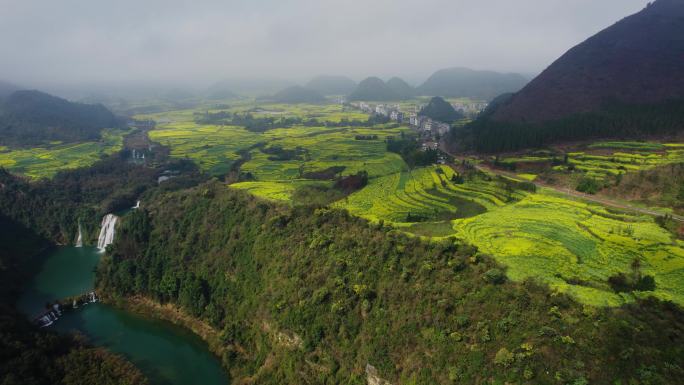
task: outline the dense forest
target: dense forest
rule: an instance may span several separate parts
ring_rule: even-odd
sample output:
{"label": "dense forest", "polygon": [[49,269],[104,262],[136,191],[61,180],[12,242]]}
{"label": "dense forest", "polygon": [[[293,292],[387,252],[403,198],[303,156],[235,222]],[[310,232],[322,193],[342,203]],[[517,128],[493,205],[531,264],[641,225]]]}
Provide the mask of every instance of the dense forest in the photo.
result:
{"label": "dense forest", "polygon": [[531,281],[520,283],[507,282],[503,269],[471,247],[454,241],[425,242],[335,210],[277,206],[214,182],[174,193],[150,192],[145,210],[137,210],[124,218],[118,237],[98,272],[98,285],[122,298],[135,295],[179,306],[186,312],[219,330],[223,362],[236,382],[246,381],[260,384],[309,383],[365,384],[367,372],[395,383],[433,384],[437,383],[632,384],[677,383],[684,374],[684,314],[675,305],[649,300],[613,309],[582,306]]}
{"label": "dense forest", "polygon": [[663,103],[648,105],[630,105],[616,102],[606,103],[601,111],[578,114],[558,120],[539,123],[501,122],[485,116],[464,127],[452,130],[451,141],[468,143],[476,150],[482,152],[500,152],[539,147],[555,143],[602,138],[636,138],[654,135],[676,135],[684,130],[684,100],[673,100]]}
{"label": "dense forest", "polygon": [[73,142],[78,141],[91,141],[100,139],[100,131],[104,128],[113,128],[122,126],[122,122],[103,106],[75,103],[37,91],[16,91],[7,97],[4,101],[0,100],[0,145],[22,146],[42,144],[51,141]]}
{"label": "dense forest", "polygon": [[147,381],[137,368],[124,359],[103,349],[90,347],[73,335],[61,335],[41,329],[31,323],[14,308],[14,301],[28,276],[27,266],[30,258],[50,246],[51,242],[0,213],[0,294],[0,372],[0,380],[3,385],[32,385],[55,384],[72,385],[101,384],[140,385],[147,384]]}
{"label": "dense forest", "polygon": [[94,167],[60,173],[54,179],[30,182],[0,169],[0,212],[27,227],[32,229],[45,238],[64,244],[73,243],[77,235],[79,220],[84,230],[86,240],[95,240],[100,225],[99,221],[103,215],[131,207],[135,204],[136,198],[146,189],[156,184],[157,171],[134,165],[116,157],[98,162]]}
{"label": "dense forest", "polygon": [[387,144],[386,145],[387,151],[399,154],[410,168],[433,165],[437,162],[441,151],[434,149],[430,149],[422,150],[421,145],[415,138],[402,138],[400,139],[392,138],[387,140]]}

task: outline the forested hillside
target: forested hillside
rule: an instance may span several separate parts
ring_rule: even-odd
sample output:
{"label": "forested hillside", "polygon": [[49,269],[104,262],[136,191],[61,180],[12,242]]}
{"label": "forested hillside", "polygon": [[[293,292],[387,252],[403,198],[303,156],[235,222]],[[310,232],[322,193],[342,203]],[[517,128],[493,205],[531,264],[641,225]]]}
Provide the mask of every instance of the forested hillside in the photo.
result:
{"label": "forested hillside", "polygon": [[75,103],[37,91],[16,91],[9,95],[4,101],[0,100],[0,145],[19,146],[35,145],[53,141],[71,142],[78,141],[92,141],[100,139],[100,131],[105,128],[112,128],[121,126],[121,122],[104,106]]}
{"label": "forested hillside", "polygon": [[113,248],[98,272],[99,287],[122,297],[137,295],[180,306],[184,311],[220,330],[220,343],[226,347],[222,359],[236,383],[283,384],[304,382],[366,384],[368,372],[395,383],[433,384],[437,383],[616,384],[676,383],[683,375],[684,314],[674,305],[650,300],[615,309],[585,307],[530,281],[520,284],[507,282],[502,269],[471,247],[452,241],[426,243],[336,210],[283,207],[264,202],[214,181],[189,190],[148,195],[146,209],[133,212],[125,218]]}
{"label": "forested hillside", "polygon": [[552,143],[600,138],[638,138],[656,135],[671,135],[684,132],[684,61],[681,56],[684,49],[684,2],[680,0],[655,0],[639,13],[626,18],[593,36],[567,52],[524,88],[507,100],[502,100],[483,117],[470,127],[474,147],[481,151],[503,151],[537,147]]}
{"label": "forested hillside", "polygon": [[135,199],[146,189],[155,185],[158,171],[136,166],[117,157],[112,157],[89,168],[60,173],[55,178],[32,183],[12,175],[0,168],[0,212],[34,231],[45,238],[55,242],[66,244],[73,243],[77,235],[79,219],[84,229],[86,240],[96,238],[99,230],[99,219],[108,213],[128,208],[135,204]]}

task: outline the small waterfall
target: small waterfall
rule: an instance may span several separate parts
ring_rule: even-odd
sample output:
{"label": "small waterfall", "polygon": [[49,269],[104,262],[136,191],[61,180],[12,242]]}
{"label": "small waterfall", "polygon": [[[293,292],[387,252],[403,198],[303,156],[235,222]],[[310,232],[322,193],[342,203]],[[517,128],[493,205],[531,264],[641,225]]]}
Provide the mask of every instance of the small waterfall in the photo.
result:
{"label": "small waterfall", "polygon": [[139,199],[136,203],[136,205],[131,208],[133,209],[138,209],[140,206],[140,201]]}
{"label": "small waterfall", "polygon": [[107,246],[113,243],[115,234],[115,228],[118,217],[112,214],[107,214],[102,221],[101,230],[98,239],[98,249],[104,251]]}
{"label": "small waterfall", "polygon": [[80,222],[78,224],[78,233],[75,245],[75,247],[81,247],[83,246],[82,237],[82,230]]}

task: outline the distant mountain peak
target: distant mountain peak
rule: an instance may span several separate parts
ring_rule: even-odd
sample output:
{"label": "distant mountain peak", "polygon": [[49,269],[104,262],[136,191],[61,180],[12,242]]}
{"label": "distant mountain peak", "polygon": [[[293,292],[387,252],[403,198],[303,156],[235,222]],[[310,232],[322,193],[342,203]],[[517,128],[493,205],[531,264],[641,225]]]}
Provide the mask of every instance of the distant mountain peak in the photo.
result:
{"label": "distant mountain peak", "polygon": [[280,91],[268,99],[280,103],[318,103],[326,101],[325,97],[318,92],[302,86],[291,86]]}
{"label": "distant mountain peak", "polygon": [[391,86],[386,83],[381,79],[373,76],[374,77],[369,77],[360,82],[352,94],[348,95],[350,100],[377,101],[392,101],[410,98],[410,95],[404,95],[393,87],[400,85],[400,79],[396,79]]}
{"label": "distant mountain peak", "polygon": [[306,88],[316,91],[323,95],[346,95],[352,92],[357,85],[353,80],[345,76],[331,75],[320,75],[312,79],[306,84]]}
{"label": "distant mountain peak", "polygon": [[417,90],[419,94],[430,96],[459,97],[467,97],[475,99],[490,100],[503,93],[519,91],[527,82],[527,79],[521,75],[508,73],[506,74],[490,71],[475,70],[463,67],[453,67],[439,70],[429,77]]}
{"label": "distant mountain peak", "polygon": [[100,104],[89,104],[75,103],[35,90],[21,90],[11,93],[0,106],[0,144],[7,145],[32,145],[39,144],[49,141],[57,141],[72,142],[88,140],[96,140],[100,138],[100,131],[105,128],[119,127],[121,123],[107,108]]}

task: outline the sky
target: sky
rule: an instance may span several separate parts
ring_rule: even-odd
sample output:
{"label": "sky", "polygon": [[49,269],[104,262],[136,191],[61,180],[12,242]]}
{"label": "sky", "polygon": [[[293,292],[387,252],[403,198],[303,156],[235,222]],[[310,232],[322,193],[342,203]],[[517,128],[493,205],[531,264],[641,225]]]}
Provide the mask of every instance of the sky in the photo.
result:
{"label": "sky", "polygon": [[207,86],[222,79],[257,79],[270,78],[304,80],[319,74],[347,75],[357,81],[372,75],[386,77],[398,75],[416,83],[436,70],[456,66],[536,75],[567,50],[604,28],[645,7],[647,0],[309,0],[115,0],[0,0],[0,79],[19,84],[120,84],[133,83]]}

